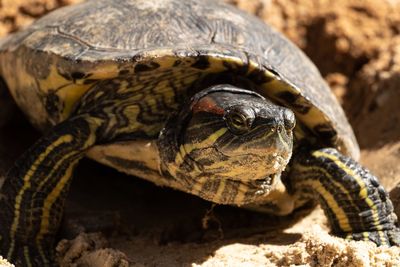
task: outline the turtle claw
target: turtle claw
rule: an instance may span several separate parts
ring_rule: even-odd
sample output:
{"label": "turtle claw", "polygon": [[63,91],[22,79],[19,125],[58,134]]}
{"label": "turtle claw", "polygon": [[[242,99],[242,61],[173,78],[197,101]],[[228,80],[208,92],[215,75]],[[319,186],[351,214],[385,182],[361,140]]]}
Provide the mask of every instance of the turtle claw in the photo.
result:
{"label": "turtle claw", "polygon": [[374,243],[378,246],[386,245],[387,246],[400,246],[400,229],[398,228],[394,228],[394,229],[378,231],[363,232],[347,234],[346,239],[350,240],[361,241],[359,240],[366,241],[370,241]]}

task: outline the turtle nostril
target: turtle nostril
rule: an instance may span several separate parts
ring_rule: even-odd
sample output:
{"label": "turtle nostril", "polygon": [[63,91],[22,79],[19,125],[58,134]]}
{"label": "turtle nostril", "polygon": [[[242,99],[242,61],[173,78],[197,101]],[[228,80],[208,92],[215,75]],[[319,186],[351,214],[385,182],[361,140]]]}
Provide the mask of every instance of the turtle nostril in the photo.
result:
{"label": "turtle nostril", "polygon": [[284,112],[284,125],[286,130],[288,131],[293,130],[296,124],[295,116],[293,112],[291,110],[287,109]]}

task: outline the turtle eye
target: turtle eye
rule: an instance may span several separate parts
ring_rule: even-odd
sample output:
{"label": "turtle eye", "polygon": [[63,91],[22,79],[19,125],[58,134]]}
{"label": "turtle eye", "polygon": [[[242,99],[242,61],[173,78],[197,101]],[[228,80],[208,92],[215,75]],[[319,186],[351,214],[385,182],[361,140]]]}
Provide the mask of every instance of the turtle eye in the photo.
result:
{"label": "turtle eye", "polygon": [[252,109],[246,108],[235,108],[233,109],[228,111],[226,115],[225,114],[225,119],[227,123],[228,128],[234,133],[237,134],[243,134],[247,132],[251,129],[252,124],[254,120],[254,112]]}

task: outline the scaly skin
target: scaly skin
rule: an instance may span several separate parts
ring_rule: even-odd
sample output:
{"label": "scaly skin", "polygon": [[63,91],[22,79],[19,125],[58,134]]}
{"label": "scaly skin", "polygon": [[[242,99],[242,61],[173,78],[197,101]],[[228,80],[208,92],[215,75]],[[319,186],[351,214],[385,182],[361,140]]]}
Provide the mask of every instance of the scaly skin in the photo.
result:
{"label": "scaly skin", "polygon": [[304,148],[295,155],[289,174],[288,182],[292,191],[298,196],[302,198],[307,196],[316,199],[321,205],[328,218],[333,234],[349,239],[360,240],[369,240],[379,245],[400,245],[400,232],[396,225],[397,223],[397,217],[393,211],[393,206],[388,194],[373,174],[354,160],[339,153],[336,149],[328,148],[316,150],[310,152]]}
{"label": "scaly skin", "polygon": [[95,143],[96,139],[95,132],[97,127],[96,121],[86,116],[78,116],[55,127],[50,134],[42,138],[21,156],[9,171],[0,192],[2,196],[0,200],[0,254],[18,266],[54,266],[54,248],[55,236],[58,230],[62,216],[66,197],[70,184],[73,171],[77,163],[84,155],[87,149]]}

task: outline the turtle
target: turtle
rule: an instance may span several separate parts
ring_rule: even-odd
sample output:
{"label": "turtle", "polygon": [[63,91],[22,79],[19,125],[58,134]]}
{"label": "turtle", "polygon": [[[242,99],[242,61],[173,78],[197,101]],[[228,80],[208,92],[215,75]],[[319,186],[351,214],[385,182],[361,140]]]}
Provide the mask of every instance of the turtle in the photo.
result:
{"label": "turtle", "polygon": [[282,215],[288,214],[311,199],[320,203],[328,219],[333,234],[349,239],[371,241],[378,245],[400,245],[400,234],[391,201],[377,177],[359,163],[359,148],[354,134],[340,105],[317,69],[303,52],[276,30],[257,18],[220,1],[172,0],[90,0],[83,3],[62,8],[50,13],[23,30],[6,37],[0,44],[0,75],[4,86],[33,125],[44,132],[43,136],[17,159],[8,172],[0,192],[0,254],[20,266],[55,266],[54,247],[74,169],[84,156],[126,173],[168,187],[189,193],[218,204],[232,205]]}

